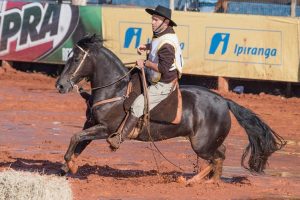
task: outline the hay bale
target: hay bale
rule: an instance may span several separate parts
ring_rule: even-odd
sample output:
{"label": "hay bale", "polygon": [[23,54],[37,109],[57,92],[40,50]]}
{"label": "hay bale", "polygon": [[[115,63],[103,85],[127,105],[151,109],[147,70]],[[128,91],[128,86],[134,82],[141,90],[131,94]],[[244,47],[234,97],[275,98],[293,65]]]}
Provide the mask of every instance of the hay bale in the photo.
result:
{"label": "hay bale", "polygon": [[65,178],[61,177],[49,176],[45,175],[41,175],[37,173],[24,172],[20,172],[11,170],[8,171],[0,172],[0,200],[72,200],[72,192],[70,186],[68,182]]}

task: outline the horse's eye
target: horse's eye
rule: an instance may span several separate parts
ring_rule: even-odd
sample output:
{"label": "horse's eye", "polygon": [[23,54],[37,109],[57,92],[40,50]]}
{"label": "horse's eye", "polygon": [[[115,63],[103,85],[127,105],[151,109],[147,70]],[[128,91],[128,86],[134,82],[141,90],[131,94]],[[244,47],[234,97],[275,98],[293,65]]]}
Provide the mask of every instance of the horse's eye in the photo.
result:
{"label": "horse's eye", "polygon": [[81,60],[78,58],[79,57],[75,58],[74,59],[75,62],[79,62]]}

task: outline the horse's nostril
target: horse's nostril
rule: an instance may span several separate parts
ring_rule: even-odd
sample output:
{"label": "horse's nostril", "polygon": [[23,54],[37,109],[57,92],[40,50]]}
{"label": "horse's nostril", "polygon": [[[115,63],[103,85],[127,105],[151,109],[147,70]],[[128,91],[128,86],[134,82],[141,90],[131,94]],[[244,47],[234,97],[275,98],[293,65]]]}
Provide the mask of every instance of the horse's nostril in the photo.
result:
{"label": "horse's nostril", "polygon": [[62,90],[63,89],[63,85],[59,84],[58,83],[56,87],[58,90]]}

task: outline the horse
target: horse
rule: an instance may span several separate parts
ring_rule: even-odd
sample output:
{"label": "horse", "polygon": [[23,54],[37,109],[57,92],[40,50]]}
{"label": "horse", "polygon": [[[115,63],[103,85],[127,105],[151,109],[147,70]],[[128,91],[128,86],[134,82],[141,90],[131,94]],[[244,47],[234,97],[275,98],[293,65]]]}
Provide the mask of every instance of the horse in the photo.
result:
{"label": "horse", "polygon": [[[180,89],[182,94],[182,118],[180,124],[163,123],[156,121],[150,121],[150,135],[146,129],[142,129],[135,140],[147,142],[159,141],[177,137],[185,137],[189,138],[192,148],[197,156],[207,161],[207,166],[202,170],[187,181],[187,185],[198,182],[202,180],[221,180],[222,170],[226,147],[223,143],[229,132],[231,127],[230,110],[240,124],[245,130],[249,140],[249,143],[244,152],[241,159],[241,165],[248,170],[254,173],[262,173],[266,166],[268,158],[276,151],[282,148],[285,144],[285,140],[274,131],[252,111],[206,88],[192,85],[180,85]],[[65,173],[76,173],[78,168],[76,161],[77,158],[92,140],[103,139],[107,139],[110,135],[116,131],[126,116],[126,112],[123,107],[124,98],[130,78],[130,71],[113,52],[103,46],[104,40],[95,35],[83,37],[73,47],[73,55],[68,59],[62,72],[56,82],[56,87],[59,92],[64,94],[69,92],[82,80],[86,78],[90,81],[91,88],[91,92],[89,100],[92,108],[87,110],[88,115],[82,131],[75,134],[71,137],[70,143],[64,158],[66,162],[63,169]],[[244,164],[247,156],[248,163]]]}

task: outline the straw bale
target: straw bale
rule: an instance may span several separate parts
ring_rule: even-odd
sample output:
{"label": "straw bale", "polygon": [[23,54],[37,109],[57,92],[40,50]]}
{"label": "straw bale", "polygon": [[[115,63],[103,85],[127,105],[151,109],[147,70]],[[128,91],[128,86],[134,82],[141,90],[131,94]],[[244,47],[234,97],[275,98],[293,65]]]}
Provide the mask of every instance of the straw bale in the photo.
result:
{"label": "straw bale", "polygon": [[19,171],[7,170],[9,171],[0,172],[0,200],[72,200],[72,191],[70,186],[66,178],[62,177],[51,176],[45,175],[41,175],[37,173],[23,172]]}

